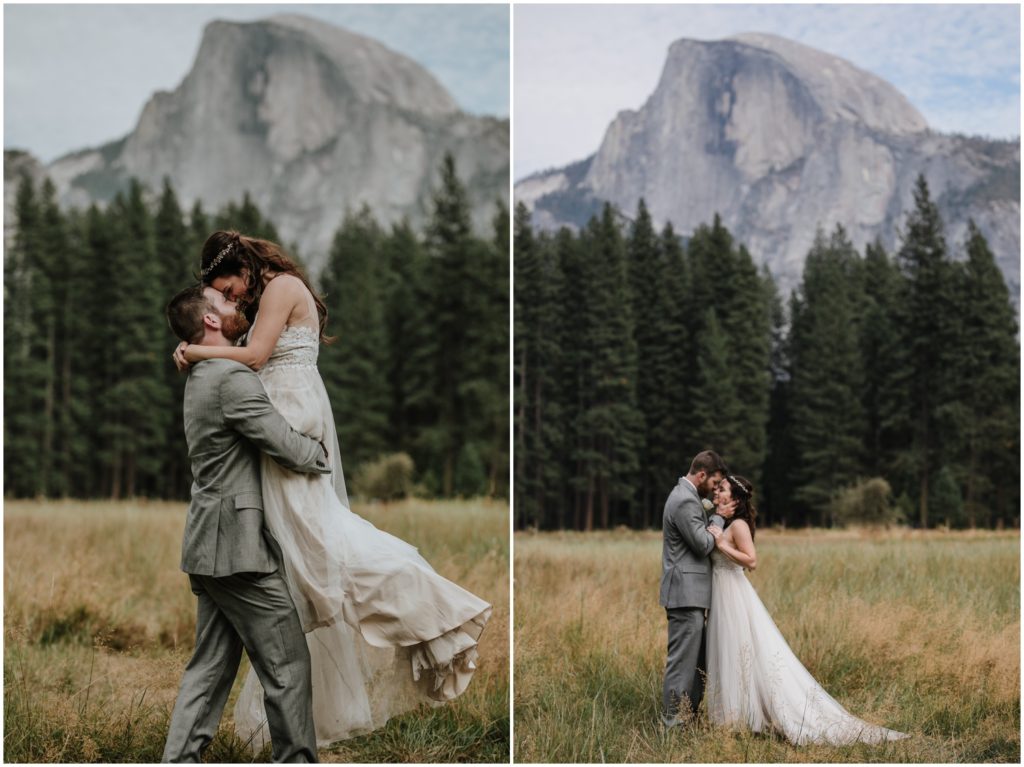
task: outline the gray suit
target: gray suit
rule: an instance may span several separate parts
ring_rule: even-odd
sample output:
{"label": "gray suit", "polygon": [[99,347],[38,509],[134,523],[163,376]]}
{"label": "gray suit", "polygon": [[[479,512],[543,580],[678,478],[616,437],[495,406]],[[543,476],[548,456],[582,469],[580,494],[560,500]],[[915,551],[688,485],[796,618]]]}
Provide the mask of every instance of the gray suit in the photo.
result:
{"label": "gray suit", "polygon": [[184,395],[184,422],[194,482],[184,533],[181,564],[198,599],[195,651],[185,671],[172,715],[163,757],[164,762],[199,762],[201,753],[215,735],[245,647],[264,689],[266,709],[275,762],[316,762],[316,740],[313,728],[309,653],[293,602],[277,569],[276,545],[264,525],[259,465],[261,449],[284,467],[305,473],[330,473],[322,445],[294,431],[273,408],[256,374],[238,362],[216,359],[197,363],[190,371]]}
{"label": "gray suit", "polygon": [[722,526],[723,520],[718,514],[708,518],[695,488],[687,479],[681,478],[667,500],[663,515],[663,570],[660,588],[660,604],[666,608],[668,623],[668,648],[663,690],[664,722],[672,724],[683,701],[695,714],[704,692],[704,639],[705,611],[711,604],[711,566],[709,555],[716,543],[706,527],[712,523]]}

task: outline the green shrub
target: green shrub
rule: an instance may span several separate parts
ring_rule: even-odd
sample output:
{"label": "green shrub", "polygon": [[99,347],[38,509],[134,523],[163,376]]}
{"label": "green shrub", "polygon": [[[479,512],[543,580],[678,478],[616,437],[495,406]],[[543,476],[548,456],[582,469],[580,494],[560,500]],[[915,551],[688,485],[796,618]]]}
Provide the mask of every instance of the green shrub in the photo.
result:
{"label": "green shrub", "polygon": [[838,525],[843,526],[854,524],[886,527],[904,521],[903,513],[898,506],[893,504],[891,487],[887,481],[879,476],[859,481],[841,490],[832,501],[831,510],[833,518]]}
{"label": "green shrub", "polygon": [[354,490],[360,498],[389,501],[404,498],[412,495],[415,468],[413,460],[407,453],[401,452],[380,456],[376,460],[363,463],[357,470],[353,479]]}

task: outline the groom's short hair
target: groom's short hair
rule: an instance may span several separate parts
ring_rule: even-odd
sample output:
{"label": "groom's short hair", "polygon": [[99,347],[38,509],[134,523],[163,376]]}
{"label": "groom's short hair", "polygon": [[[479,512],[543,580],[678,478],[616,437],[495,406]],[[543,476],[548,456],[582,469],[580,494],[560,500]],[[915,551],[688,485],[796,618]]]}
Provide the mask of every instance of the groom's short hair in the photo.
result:
{"label": "groom's short hair", "polygon": [[215,308],[206,296],[203,284],[197,284],[181,291],[173,297],[166,307],[166,314],[169,326],[178,338],[189,343],[200,343],[203,339],[205,333],[203,316],[208,313],[215,312]]}
{"label": "groom's short hair", "polygon": [[690,476],[702,471],[706,471],[710,476],[716,473],[727,474],[728,470],[722,458],[715,452],[710,450],[699,452],[693,459],[689,471]]}

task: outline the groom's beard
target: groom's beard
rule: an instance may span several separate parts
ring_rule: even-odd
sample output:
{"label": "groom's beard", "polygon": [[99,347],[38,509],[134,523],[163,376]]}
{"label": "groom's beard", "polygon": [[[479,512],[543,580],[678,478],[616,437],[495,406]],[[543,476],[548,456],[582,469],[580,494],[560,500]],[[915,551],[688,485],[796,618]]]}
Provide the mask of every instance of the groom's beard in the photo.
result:
{"label": "groom's beard", "polygon": [[249,323],[245,316],[236,312],[229,312],[220,315],[222,320],[221,331],[223,336],[229,341],[234,342],[247,332],[249,328]]}

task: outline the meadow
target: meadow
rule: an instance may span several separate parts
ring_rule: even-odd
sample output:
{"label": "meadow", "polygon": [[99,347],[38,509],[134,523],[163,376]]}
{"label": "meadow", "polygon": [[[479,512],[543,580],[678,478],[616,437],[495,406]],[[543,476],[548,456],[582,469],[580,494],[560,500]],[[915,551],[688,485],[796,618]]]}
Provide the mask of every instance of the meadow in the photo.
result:
{"label": "meadow", "polygon": [[776,734],[733,733],[710,725],[703,717],[666,733],[658,723],[666,637],[665,612],[657,605],[661,558],[661,533],[622,531],[602,533],[518,533],[515,538],[514,749],[516,762],[799,762],[1020,762],[1020,532],[896,531],[849,530],[757,531],[758,567],[749,578],[797,656],[822,685],[852,713],[871,722],[909,733],[909,739],[879,746],[793,746]]}
{"label": "meadow", "polygon": [[[141,502],[8,502],[4,512],[4,761],[9,762],[159,762],[177,689],[195,637],[195,599],[179,566],[181,540],[187,506],[183,503]],[[467,692],[451,704],[418,710],[392,720],[383,728],[319,752],[323,762],[507,762],[509,753],[509,582],[508,503],[481,501],[408,501],[385,505],[356,505],[353,509],[378,526],[414,544],[439,572],[494,604],[494,613],[481,639],[479,668]],[[239,673],[219,731],[204,758],[210,762],[269,761],[269,749],[254,755],[233,734],[231,712],[244,675]]]}

